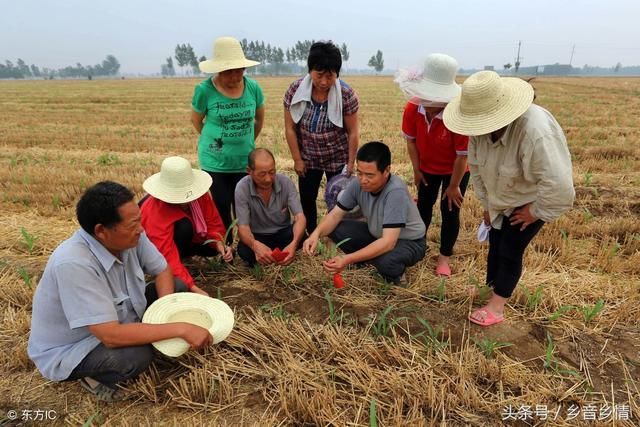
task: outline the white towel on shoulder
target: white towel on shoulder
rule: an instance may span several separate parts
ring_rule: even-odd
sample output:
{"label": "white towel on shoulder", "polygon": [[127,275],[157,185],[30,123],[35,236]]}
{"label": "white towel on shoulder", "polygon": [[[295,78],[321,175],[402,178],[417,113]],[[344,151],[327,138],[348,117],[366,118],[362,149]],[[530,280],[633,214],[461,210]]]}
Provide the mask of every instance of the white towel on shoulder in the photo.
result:
{"label": "white towel on shoulder", "polygon": [[[308,73],[303,79],[295,93],[292,99],[290,107],[290,112],[294,123],[298,123],[302,117],[308,102],[312,103],[312,80]],[[327,115],[329,120],[335,125],[341,128],[343,127],[342,101],[342,97],[340,80],[336,79],[335,83],[329,90],[327,106]]]}

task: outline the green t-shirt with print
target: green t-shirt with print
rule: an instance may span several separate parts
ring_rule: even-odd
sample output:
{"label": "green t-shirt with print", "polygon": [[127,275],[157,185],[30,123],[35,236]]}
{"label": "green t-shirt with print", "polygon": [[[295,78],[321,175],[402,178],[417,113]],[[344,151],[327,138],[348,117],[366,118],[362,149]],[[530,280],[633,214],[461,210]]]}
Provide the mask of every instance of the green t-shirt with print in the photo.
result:
{"label": "green t-shirt with print", "polygon": [[264,105],[264,97],[260,86],[253,80],[244,76],[244,90],[242,96],[236,99],[228,98],[217,90],[209,78],[196,85],[192,101],[193,110],[206,116],[201,134],[198,143],[198,156],[201,168],[208,171],[233,173],[238,172],[245,172],[247,165],[247,156],[255,147],[254,127],[255,123],[256,110]]}

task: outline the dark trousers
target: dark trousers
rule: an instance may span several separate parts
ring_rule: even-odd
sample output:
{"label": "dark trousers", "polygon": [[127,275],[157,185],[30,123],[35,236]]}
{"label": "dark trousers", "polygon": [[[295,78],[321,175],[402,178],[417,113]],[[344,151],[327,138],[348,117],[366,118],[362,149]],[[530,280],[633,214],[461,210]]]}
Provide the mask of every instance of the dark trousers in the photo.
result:
{"label": "dark trousers", "polygon": [[[119,383],[137,376],[148,368],[154,357],[153,347],[149,344],[145,345],[116,348],[108,348],[101,342],[97,347],[92,350],[74,369],[67,380],[74,380],[86,377],[90,377],[112,388]],[[145,294],[147,301],[147,307],[158,298],[154,281],[146,285]],[[184,292],[188,291],[186,284],[177,278],[175,292]]]}
{"label": "dark trousers", "polygon": [[187,258],[195,255],[207,257],[218,255],[217,249],[208,245],[194,244],[192,241],[194,234],[194,228],[191,220],[185,217],[179,220],[174,223],[174,236],[173,238],[179,253],[181,259]]}
{"label": "dark trousers", "polygon": [[495,294],[504,298],[509,298],[512,294],[522,274],[523,257],[526,248],[535,235],[538,233],[544,224],[543,220],[539,220],[529,225],[522,231],[520,231],[521,223],[511,226],[508,218],[504,217],[501,229],[491,228],[489,235],[489,250],[487,264],[487,284],[492,287]]}
{"label": "dark trousers", "polygon": [[[433,209],[439,193],[441,193],[440,209],[442,218],[440,245],[440,253],[444,256],[451,256],[453,253],[453,248],[458,237],[460,225],[459,212],[459,208],[452,204],[452,208],[450,212],[448,205],[448,200],[443,198],[445,190],[449,186],[451,179],[451,175],[434,175],[423,172],[423,175],[427,181],[427,185],[420,183],[418,190],[418,210],[427,230],[431,222]],[[464,174],[459,186],[461,192],[464,197],[468,183],[470,174],[468,172]]]}
{"label": "dark trousers", "polygon": [[[235,217],[234,198],[235,189],[238,182],[247,174],[243,172],[241,173],[224,173],[205,171],[211,176],[213,181],[210,189],[213,200],[220,215],[224,226],[228,229],[232,222],[232,212]],[[231,246],[233,238],[232,233],[229,233],[226,244]]]}
{"label": "dark trousers", "polygon": [[307,169],[304,177],[299,176],[298,179],[300,198],[303,211],[306,218],[306,230],[309,235],[314,231],[317,226],[317,207],[316,202],[321,181],[324,174],[326,174],[327,181],[341,172],[342,168],[341,168],[336,171],[328,171],[312,169]]}
{"label": "dark trousers", "polygon": [[[420,239],[412,240],[398,239],[397,243],[393,250],[370,260],[366,261],[374,266],[382,277],[389,282],[397,283],[408,266],[412,266],[422,259],[423,259],[426,253],[426,241],[424,237]],[[377,239],[370,234],[366,223],[361,221],[347,220],[342,220],[335,229],[329,236],[333,241],[337,243],[347,238],[351,238],[339,247],[346,253],[351,253],[361,249],[375,241]]]}
{"label": "dark trousers", "polygon": [[[293,228],[291,224],[288,227],[284,228],[273,234],[267,234],[253,233],[254,238],[267,246],[271,249],[275,249],[276,247],[282,250],[293,241]],[[255,265],[256,261],[255,254],[252,249],[240,241],[237,248],[238,256],[251,266]]]}

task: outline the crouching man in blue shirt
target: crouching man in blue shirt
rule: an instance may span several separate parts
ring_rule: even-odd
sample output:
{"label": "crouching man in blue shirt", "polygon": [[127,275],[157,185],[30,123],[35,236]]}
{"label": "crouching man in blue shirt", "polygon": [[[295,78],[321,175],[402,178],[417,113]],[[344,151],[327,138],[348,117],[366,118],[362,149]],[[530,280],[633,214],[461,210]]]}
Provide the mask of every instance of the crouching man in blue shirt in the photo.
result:
{"label": "crouching man in blue shirt", "polygon": [[[336,243],[349,238],[340,248],[347,254],[337,256],[324,262],[324,268],[331,273],[338,273],[350,264],[369,263],[373,265],[384,279],[395,284],[406,285],[405,268],[414,265],[424,257],[426,252],[425,226],[404,182],[390,172],[391,154],[388,146],[381,142],[374,141],[363,145],[357,152],[357,171],[358,179],[351,182],[339,196],[335,207],[322,220],[316,229],[303,244],[303,251],[308,255],[314,255],[319,238],[327,236]],[[346,213],[358,206],[367,222],[344,219]]]}
{"label": "crouching man in blue shirt", "polygon": [[[212,344],[212,337],[205,328],[182,322],[159,324],[142,324],[141,320],[147,306],[157,298],[174,292],[175,288],[172,271],[163,257],[143,233],[139,209],[130,190],[117,183],[105,181],[94,185],[83,194],[76,207],[77,218],[82,228],[61,244],[50,257],[34,295],[31,332],[28,344],[28,354],[44,377],[54,381],[79,380],[83,387],[104,401],[118,400],[123,397],[116,385],[139,374],[148,368],[153,358],[152,342],[178,337],[183,338],[195,349]],[[145,288],[145,273],[155,276],[155,283]]]}

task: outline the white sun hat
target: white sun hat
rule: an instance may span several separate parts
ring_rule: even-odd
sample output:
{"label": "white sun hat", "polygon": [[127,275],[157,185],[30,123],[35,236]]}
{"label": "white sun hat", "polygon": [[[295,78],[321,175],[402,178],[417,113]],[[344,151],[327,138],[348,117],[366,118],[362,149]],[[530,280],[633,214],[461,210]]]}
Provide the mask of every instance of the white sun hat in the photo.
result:
{"label": "white sun hat", "polygon": [[144,190],[152,196],[158,199],[171,204],[187,203],[197,199],[208,191],[212,182],[212,178],[207,172],[192,168],[190,163],[187,159],[177,156],[173,156],[164,159],[161,166],[161,171],[151,176],[144,181],[143,186]]}
{"label": "white sun hat", "polygon": [[463,82],[461,95],[450,102],[444,110],[443,118],[446,127],[453,132],[463,135],[471,136],[484,135],[500,129],[506,126],[522,115],[529,107],[533,101],[534,95],[534,89],[529,83],[519,78],[507,77],[501,77],[493,71],[481,71],[471,75]]}
{"label": "white sun hat", "polygon": [[446,103],[460,94],[460,87],[455,81],[456,74],[458,69],[458,64],[455,59],[447,55],[438,53],[434,53],[429,55],[425,60],[423,69],[403,69],[399,70],[394,81],[397,83],[409,101],[415,104],[421,104],[425,101],[429,101],[433,103]]}
{"label": "white sun hat", "polygon": [[[151,304],[144,314],[142,322],[150,324],[162,324],[176,322],[185,322],[200,326],[208,330],[213,338],[213,343],[217,344],[227,338],[231,332],[234,324],[234,313],[225,302],[199,294],[188,292],[181,292],[164,296]],[[177,357],[187,352],[190,346],[183,338],[172,338],[151,343],[157,350],[170,357]]]}
{"label": "white sun hat", "polygon": [[216,73],[228,70],[235,69],[252,67],[260,64],[260,62],[247,59],[244,54],[242,47],[238,40],[232,37],[221,37],[214,40],[212,59],[206,60],[199,63],[200,70],[204,73]]}

